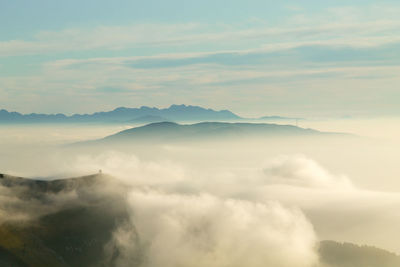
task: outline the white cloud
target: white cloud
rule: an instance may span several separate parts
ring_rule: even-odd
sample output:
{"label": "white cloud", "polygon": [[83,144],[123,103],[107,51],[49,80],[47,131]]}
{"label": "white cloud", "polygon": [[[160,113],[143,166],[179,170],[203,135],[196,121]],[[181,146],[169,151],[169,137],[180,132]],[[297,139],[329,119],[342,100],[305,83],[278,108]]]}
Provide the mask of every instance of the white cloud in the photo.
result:
{"label": "white cloud", "polygon": [[326,189],[339,190],[349,190],[353,189],[353,185],[349,179],[343,175],[337,176],[330,173],[314,161],[303,156],[291,157],[286,156],[278,158],[271,162],[269,162],[263,171],[266,176],[265,182],[269,184],[277,184]]}
{"label": "white cloud", "polygon": [[173,267],[178,266],[197,267],[208,266],[212,267],[229,266],[236,267],[247,266],[256,267],[266,266],[293,267],[313,266],[318,260],[314,250],[316,239],[312,227],[299,211],[286,209],[275,203],[264,204],[233,200],[224,200],[208,195],[193,196],[172,194],[165,194],[154,191],[146,192],[132,192],[128,198],[132,209],[132,223],[137,234],[137,242],[126,242],[126,237],[133,236],[131,232],[117,230],[115,234],[115,242],[125,252],[119,260],[121,266],[127,266],[132,259],[132,255],[137,255],[139,251],[145,252],[140,266],[152,267],[159,266]]}

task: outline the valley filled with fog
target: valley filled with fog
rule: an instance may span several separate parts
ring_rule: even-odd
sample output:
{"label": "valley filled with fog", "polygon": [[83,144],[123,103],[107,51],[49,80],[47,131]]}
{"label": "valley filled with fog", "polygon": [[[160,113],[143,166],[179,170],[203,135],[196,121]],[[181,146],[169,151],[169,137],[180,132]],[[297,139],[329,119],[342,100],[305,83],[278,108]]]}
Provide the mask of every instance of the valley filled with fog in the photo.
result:
{"label": "valley filled with fog", "polygon": [[[303,121],[300,126],[327,132],[346,132],[354,135],[316,135],[216,138],[204,138],[200,135],[192,140],[176,140],[157,142],[139,142],[124,140],[118,143],[104,143],[93,145],[84,141],[100,139],[135,126],[116,124],[70,125],[66,124],[0,125],[0,173],[16,176],[50,180],[101,173],[124,184],[122,188],[111,183],[106,186],[121,195],[129,213],[128,219],[114,228],[111,243],[119,248],[116,266],[129,266],[144,254],[146,259],[136,266],[318,266],[318,241],[331,240],[377,247],[400,254],[400,246],[396,237],[400,235],[399,225],[400,191],[398,160],[399,141],[396,137],[396,120],[346,120],[342,121]],[[2,221],[13,217],[12,194],[1,188],[3,193],[0,202]],[[79,194],[63,196],[61,201],[79,200]],[[356,132],[349,125],[355,125]]]}

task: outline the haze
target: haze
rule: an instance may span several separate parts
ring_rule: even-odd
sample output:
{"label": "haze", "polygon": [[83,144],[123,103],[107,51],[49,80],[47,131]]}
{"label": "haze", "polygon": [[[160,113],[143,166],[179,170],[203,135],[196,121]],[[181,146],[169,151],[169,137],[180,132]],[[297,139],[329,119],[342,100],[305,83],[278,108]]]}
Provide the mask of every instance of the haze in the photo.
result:
{"label": "haze", "polygon": [[13,0],[0,3],[0,266],[149,267],[366,267],[400,267],[400,180],[399,156],[400,144],[400,37],[400,2],[392,0],[318,0],[288,1],[253,0],[243,1],[137,0],[35,1]]}

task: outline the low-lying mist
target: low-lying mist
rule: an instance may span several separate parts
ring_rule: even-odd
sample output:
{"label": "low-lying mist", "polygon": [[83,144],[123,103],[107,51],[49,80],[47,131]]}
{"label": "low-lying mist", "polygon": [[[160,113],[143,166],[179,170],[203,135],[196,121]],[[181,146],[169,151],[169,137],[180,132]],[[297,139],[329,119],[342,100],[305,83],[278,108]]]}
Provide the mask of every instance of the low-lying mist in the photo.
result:
{"label": "low-lying mist", "polygon": [[[0,173],[36,178],[49,179],[82,176],[100,171],[125,185],[121,187],[109,183],[107,193],[120,194],[129,212],[129,218],[114,229],[112,236],[105,250],[118,246],[120,253],[115,261],[117,266],[131,266],[132,262],[141,267],[171,266],[278,266],[316,266],[318,262],[318,240],[330,239],[372,245],[400,253],[400,246],[396,239],[400,232],[395,226],[400,223],[400,215],[396,215],[400,205],[400,184],[397,179],[400,172],[397,167],[397,143],[370,138],[314,137],[303,137],[231,140],[223,142],[196,142],[94,147],[77,147],[65,145],[79,141],[100,138],[125,128],[120,126],[70,127],[65,134],[63,129],[55,131],[50,127],[26,126],[22,128],[0,128],[1,134],[20,133],[20,138],[0,139]],[[20,202],[9,189],[0,187],[0,217],[10,220],[19,219],[29,220],[33,215],[21,208]],[[67,194],[52,194],[57,207],[83,200],[73,191]],[[32,209],[51,212],[40,203],[32,203]],[[105,192],[96,188],[93,193],[102,196]]]}

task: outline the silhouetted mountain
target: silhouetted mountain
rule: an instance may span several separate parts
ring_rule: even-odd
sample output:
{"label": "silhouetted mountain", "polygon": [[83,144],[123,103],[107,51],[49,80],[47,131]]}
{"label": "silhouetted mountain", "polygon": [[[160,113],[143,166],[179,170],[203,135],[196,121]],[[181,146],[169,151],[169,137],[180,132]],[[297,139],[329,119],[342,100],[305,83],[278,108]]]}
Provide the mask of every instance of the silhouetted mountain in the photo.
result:
{"label": "silhouetted mountain", "polygon": [[2,109],[1,111],[0,109],[0,123],[27,123],[48,122],[67,122],[69,118],[66,115],[62,114],[38,114],[34,113],[28,114],[23,114],[16,112],[9,112],[6,110]]}
{"label": "silhouetted mountain", "polygon": [[[118,123],[125,123],[132,120],[141,120],[159,118],[168,118],[168,120],[177,121],[202,121],[206,120],[219,121],[226,121],[240,119],[240,117],[227,110],[217,111],[196,106],[178,105],[172,105],[168,108],[161,109],[143,106],[139,108],[130,108],[120,107],[108,112],[99,112],[91,114],[76,114],[71,116],[67,116],[63,114],[21,114],[17,112],[9,112],[5,110],[0,110],[0,123],[75,123],[79,122]],[[155,121],[141,121],[146,123]]]}
{"label": "silhouetted mountain", "polygon": [[321,262],[330,267],[396,267],[400,266],[400,256],[385,250],[369,246],[361,246],[349,243],[340,243],[333,241],[321,241],[319,251]]}
{"label": "silhouetted mountain", "polygon": [[[187,125],[170,122],[161,122],[146,125],[125,130],[97,141],[101,143],[124,142],[128,141],[133,142],[137,141],[144,142],[171,142],[193,140],[199,141],[203,140],[223,138],[223,139],[234,138],[259,137],[280,136],[290,136],[311,135],[324,134],[313,129],[305,129],[289,125],[285,125],[253,123],[235,123],[213,122],[205,122]],[[92,143],[93,141],[88,141]]]}

